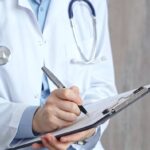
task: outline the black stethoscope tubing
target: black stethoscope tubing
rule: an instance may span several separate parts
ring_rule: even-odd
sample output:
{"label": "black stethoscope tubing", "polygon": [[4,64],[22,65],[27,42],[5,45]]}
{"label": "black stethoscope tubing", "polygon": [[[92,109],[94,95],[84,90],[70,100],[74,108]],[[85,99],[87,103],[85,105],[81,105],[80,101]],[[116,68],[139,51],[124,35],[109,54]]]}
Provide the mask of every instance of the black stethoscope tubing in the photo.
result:
{"label": "black stethoscope tubing", "polygon": [[73,4],[77,1],[81,1],[79,2],[83,1],[84,2],[90,7],[91,13],[93,16],[94,17],[96,17],[96,13],[94,8],[91,2],[87,0],[71,0],[68,7],[68,13],[69,19],[72,19],[73,17]]}
{"label": "black stethoscope tubing", "polygon": [[[96,49],[97,37],[97,33],[96,18],[96,13],[94,8],[92,4],[89,0],[71,0],[68,6],[68,15],[70,22],[71,27],[74,39],[78,50],[80,54],[82,60],[72,59],[71,62],[73,63],[77,63],[88,64],[95,63],[96,61]],[[92,21],[93,27],[93,38],[94,36],[91,50],[91,53],[89,57],[90,58],[87,58],[78,42],[75,30],[74,31],[73,18],[74,17],[73,10],[73,4],[76,2],[82,2],[86,3],[89,8],[89,10],[91,14]]]}

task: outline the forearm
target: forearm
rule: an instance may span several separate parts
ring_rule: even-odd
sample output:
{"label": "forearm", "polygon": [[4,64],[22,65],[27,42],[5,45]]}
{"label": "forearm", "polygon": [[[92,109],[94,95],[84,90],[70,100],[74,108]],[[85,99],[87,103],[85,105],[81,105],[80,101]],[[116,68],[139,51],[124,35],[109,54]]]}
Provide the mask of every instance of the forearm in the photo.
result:
{"label": "forearm", "polygon": [[36,106],[31,106],[27,108],[26,108],[24,112],[20,121],[16,136],[15,137],[14,139],[16,140],[17,139],[22,139],[31,138],[35,137],[35,136],[32,129],[32,123],[34,115],[38,107]]}

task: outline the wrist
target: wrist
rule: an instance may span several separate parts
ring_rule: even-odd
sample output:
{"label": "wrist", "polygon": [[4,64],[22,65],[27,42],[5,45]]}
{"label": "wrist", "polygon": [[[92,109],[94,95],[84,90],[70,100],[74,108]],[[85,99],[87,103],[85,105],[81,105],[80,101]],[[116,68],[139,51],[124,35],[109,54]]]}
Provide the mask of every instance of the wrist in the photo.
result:
{"label": "wrist", "polygon": [[93,128],[89,130],[89,132],[86,137],[83,137],[85,138],[76,142],[75,143],[75,144],[80,145],[85,145],[89,140],[91,138],[96,134],[97,130],[97,128]]}
{"label": "wrist", "polygon": [[40,134],[41,133],[40,128],[40,123],[39,119],[40,121],[40,116],[39,116],[41,108],[39,107],[38,107],[34,115],[32,123],[32,130],[35,135]]}

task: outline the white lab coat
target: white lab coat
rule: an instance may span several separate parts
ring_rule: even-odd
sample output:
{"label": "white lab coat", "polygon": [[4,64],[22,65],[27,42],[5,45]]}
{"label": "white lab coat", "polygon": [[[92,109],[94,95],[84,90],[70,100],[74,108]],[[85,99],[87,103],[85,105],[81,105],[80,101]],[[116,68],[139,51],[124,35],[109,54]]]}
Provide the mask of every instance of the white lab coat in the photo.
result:
{"label": "white lab coat", "polygon": [[[7,46],[11,51],[11,57],[9,61],[6,65],[0,66],[0,133],[0,150],[2,150],[9,146],[16,134],[17,130],[22,114],[27,107],[32,106],[38,106],[40,103],[41,85],[43,72],[42,74],[41,68],[44,63],[68,88],[72,85],[76,85],[80,88],[81,94],[85,103],[91,100],[101,100],[106,97],[111,96],[115,94],[114,76],[111,51],[108,31],[107,12],[106,0],[91,0],[97,12],[97,27],[98,31],[97,56],[99,61],[94,64],[87,65],[79,64],[71,64],[71,58],[79,59],[81,58],[74,41],[70,26],[67,12],[68,0],[52,0],[51,3],[44,29],[43,34],[41,33],[35,16],[28,1],[29,0],[0,0],[0,46]],[[81,38],[80,42],[84,43],[84,52],[87,56],[89,54],[92,36],[92,29],[89,22],[89,16],[87,12],[82,10],[83,4],[80,8],[75,8],[75,16],[76,24],[79,22],[81,26],[82,30],[80,30]],[[51,91],[56,87],[49,81]],[[87,34],[85,39],[85,36],[82,37],[82,33]]]}

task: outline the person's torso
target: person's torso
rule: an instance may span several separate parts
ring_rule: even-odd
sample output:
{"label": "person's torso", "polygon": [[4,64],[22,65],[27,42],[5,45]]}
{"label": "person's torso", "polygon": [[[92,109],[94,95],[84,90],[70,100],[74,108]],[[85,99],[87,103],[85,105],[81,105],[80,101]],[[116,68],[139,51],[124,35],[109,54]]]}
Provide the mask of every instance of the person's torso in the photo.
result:
{"label": "person's torso", "polygon": [[[5,65],[0,67],[1,78],[0,81],[3,86],[7,86],[8,91],[2,90],[3,91],[2,95],[7,98],[13,100],[11,101],[28,103],[38,105],[40,101],[38,101],[41,91],[42,74],[41,67],[45,64],[66,86],[75,85],[80,86],[81,93],[90,86],[90,80],[91,65],[86,65],[78,64],[74,64],[70,61],[73,59],[82,59],[79,53],[76,45],[74,39],[71,29],[70,24],[68,17],[68,0],[60,1],[56,0],[51,2],[51,7],[48,12],[46,21],[44,29],[42,34],[39,28],[36,18],[33,13],[29,4],[24,0],[18,2],[21,4],[17,4],[17,0],[5,0],[0,2],[0,9],[3,15],[1,15],[0,32],[0,45],[5,46],[9,48],[11,52],[11,58],[9,62]],[[80,26],[84,27],[89,19],[86,11],[85,14],[75,10],[76,18],[78,18],[76,22],[80,21]],[[86,38],[85,37],[79,42],[85,45],[89,45],[92,36],[89,29]],[[83,48],[85,54],[88,54],[88,49],[90,52],[90,48]],[[55,87],[49,80],[52,91]],[[12,95],[16,95],[13,98]],[[82,30],[81,33],[82,36]]]}

